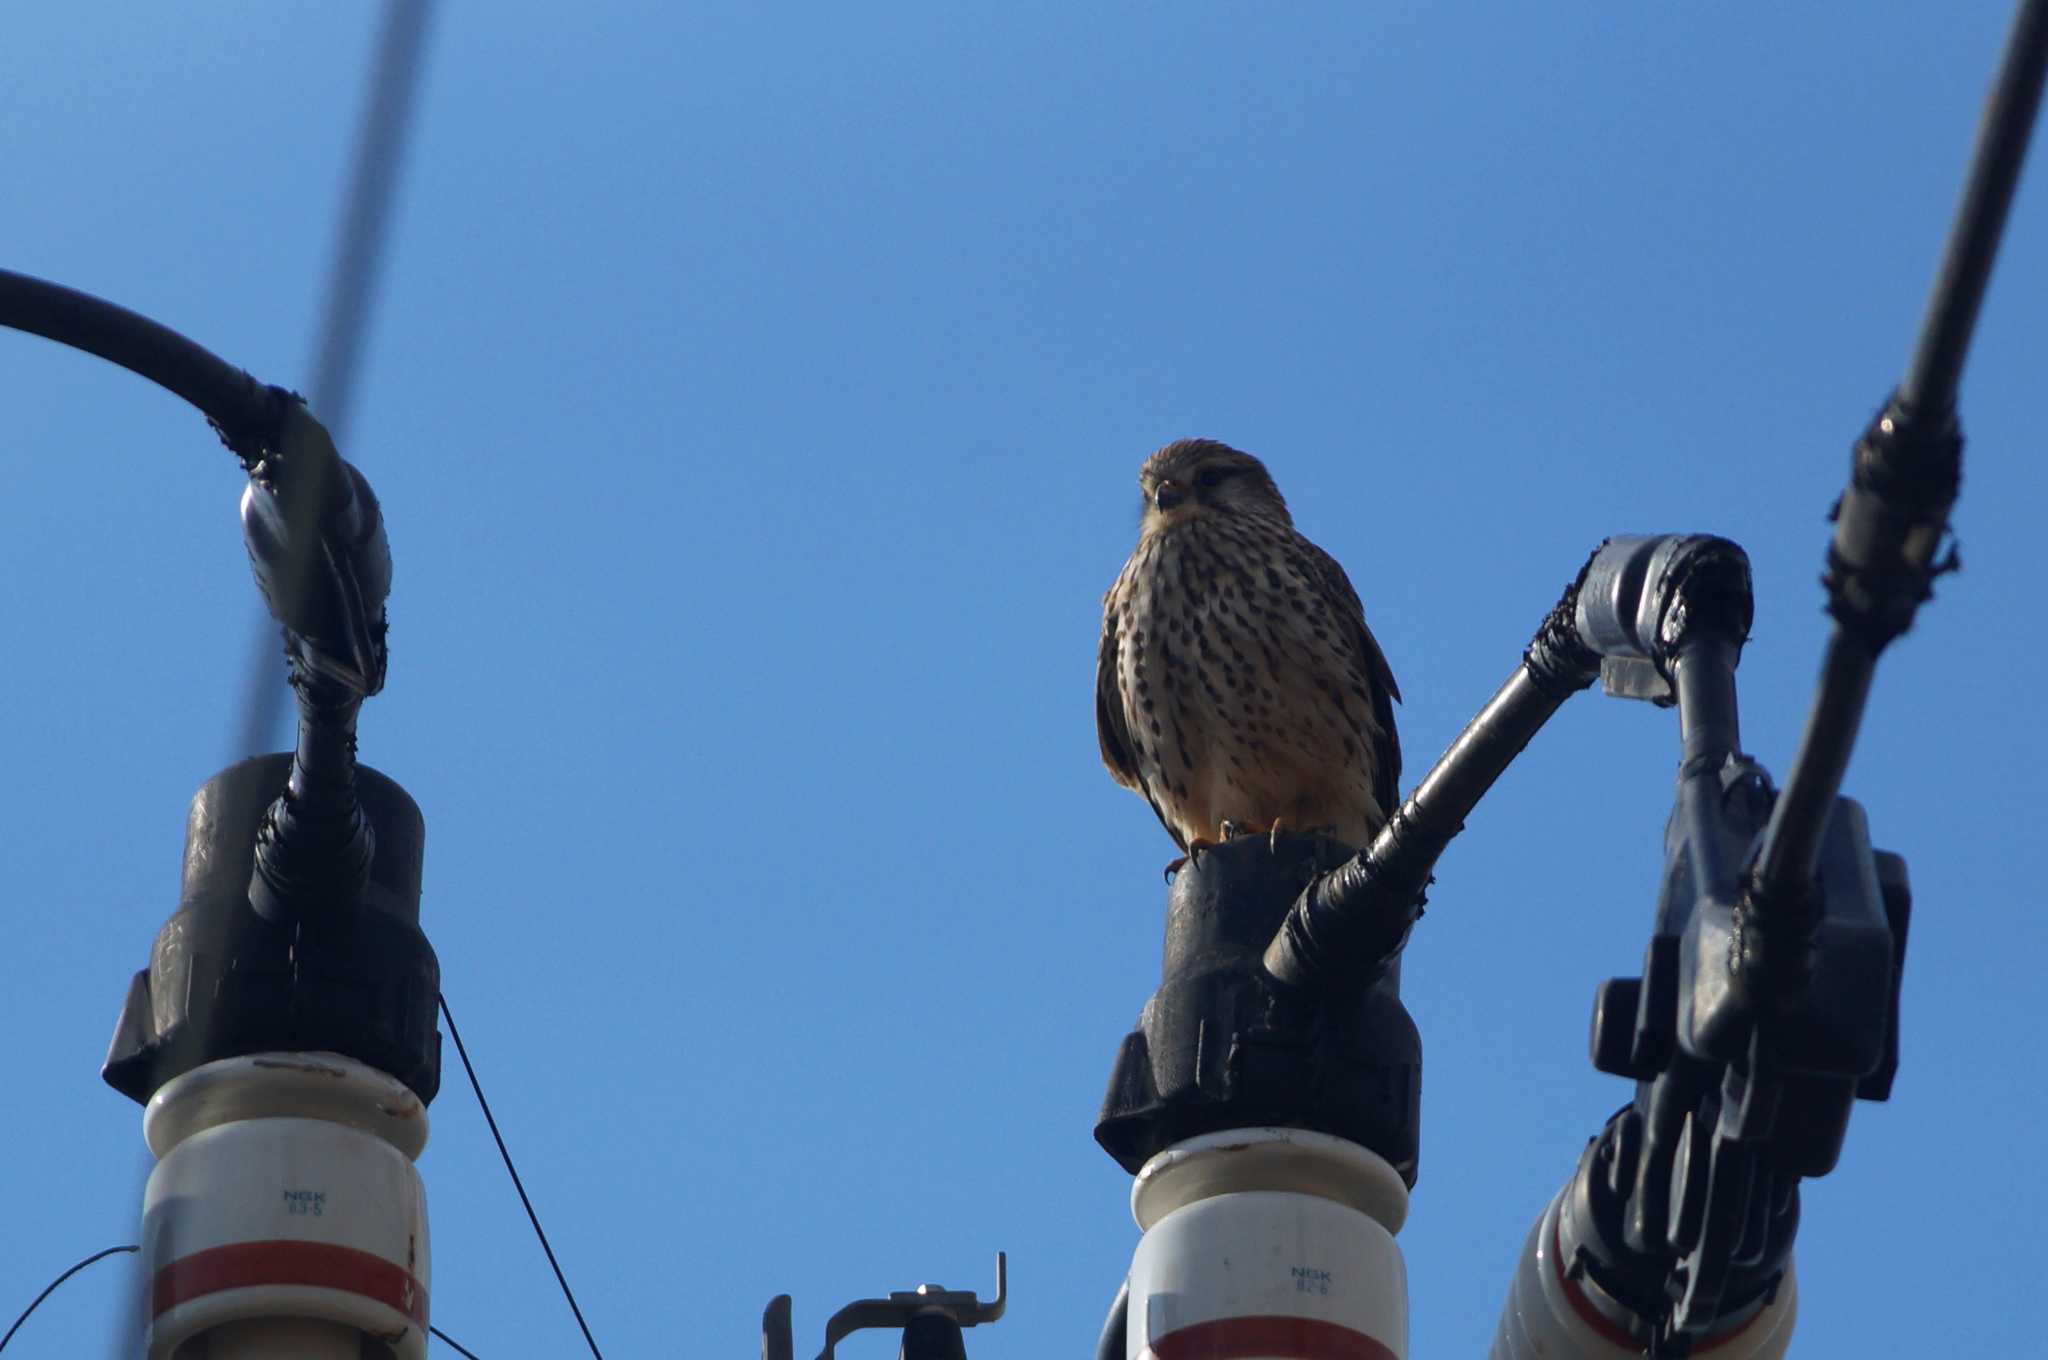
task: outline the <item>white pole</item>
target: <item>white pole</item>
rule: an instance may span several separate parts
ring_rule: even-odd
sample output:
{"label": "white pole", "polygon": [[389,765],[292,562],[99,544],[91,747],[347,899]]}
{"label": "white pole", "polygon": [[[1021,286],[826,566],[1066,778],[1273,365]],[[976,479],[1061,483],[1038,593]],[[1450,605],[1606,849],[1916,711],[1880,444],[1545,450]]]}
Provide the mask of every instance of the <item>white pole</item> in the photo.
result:
{"label": "white pole", "polygon": [[[1490,1354],[1490,1360],[1641,1360],[1647,1341],[1636,1338],[1627,1313],[1574,1277],[1560,1256],[1559,1229],[1563,1196],[1571,1190],[1569,1186],[1550,1202],[1525,1241]],[[1782,1360],[1789,1346],[1797,1314],[1797,1286],[1789,1261],[1782,1281],[1766,1305],[1697,1341],[1693,1353],[1705,1360]]]}
{"label": "white pole", "polygon": [[424,1105],[400,1080],[337,1053],[279,1053],[216,1060],[175,1078],[156,1092],[144,1112],[145,1135],[159,1160],[146,1189],[142,1255],[151,1293],[148,1360],[357,1360],[367,1335],[398,1360],[425,1360],[430,1256],[423,1185],[413,1164],[428,1139]]}
{"label": "white pole", "polygon": [[1308,1355],[1342,1355],[1363,1360],[1407,1360],[1406,1268],[1394,1237],[1407,1215],[1408,1189],[1390,1163],[1361,1146],[1330,1135],[1286,1128],[1247,1128],[1188,1139],[1152,1157],[1140,1171],[1132,1192],[1133,1214],[1144,1231],[1129,1276],[1126,1360],[1180,1360],[1227,1355],[1236,1360],[1289,1360]]}

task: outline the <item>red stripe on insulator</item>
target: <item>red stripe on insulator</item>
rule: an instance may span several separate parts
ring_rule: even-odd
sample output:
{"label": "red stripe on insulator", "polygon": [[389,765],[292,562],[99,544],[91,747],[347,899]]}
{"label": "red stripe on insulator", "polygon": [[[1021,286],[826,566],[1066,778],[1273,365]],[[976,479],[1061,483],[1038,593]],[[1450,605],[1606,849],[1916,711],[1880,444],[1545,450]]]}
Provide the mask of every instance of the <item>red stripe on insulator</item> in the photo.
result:
{"label": "red stripe on insulator", "polygon": [[396,1310],[424,1330],[429,1317],[427,1288],[405,1269],[375,1255],[352,1248],[324,1243],[282,1239],[230,1244],[198,1251],[173,1261],[157,1271],[152,1282],[152,1311],[159,1317],[178,1305],[227,1290],[263,1286],[308,1286],[333,1289],[361,1296]]}
{"label": "red stripe on insulator", "polygon": [[1640,1351],[1644,1345],[1621,1326],[1598,1311],[1565,1270],[1558,1229],[1554,1223],[1551,1251],[1556,1277],[1575,1314],[1600,1338],[1618,1347]]}
{"label": "red stripe on insulator", "polygon": [[[1552,1258],[1557,1278],[1575,1313],[1601,1338],[1624,1349],[1641,1351],[1645,1344],[1598,1310],[1564,1268],[1560,1237],[1554,1224],[1552,1244]],[[1703,1355],[1738,1338],[1761,1317],[1764,1310],[1760,1309],[1734,1327],[1722,1333],[1711,1333],[1694,1347],[1693,1355]]]}
{"label": "red stripe on insulator", "polygon": [[1399,1360],[1395,1352],[1366,1334],[1330,1321],[1308,1318],[1272,1315],[1219,1319],[1191,1325],[1150,1341],[1148,1352],[1158,1360],[1247,1360],[1252,1357],[1284,1357],[1288,1360]]}

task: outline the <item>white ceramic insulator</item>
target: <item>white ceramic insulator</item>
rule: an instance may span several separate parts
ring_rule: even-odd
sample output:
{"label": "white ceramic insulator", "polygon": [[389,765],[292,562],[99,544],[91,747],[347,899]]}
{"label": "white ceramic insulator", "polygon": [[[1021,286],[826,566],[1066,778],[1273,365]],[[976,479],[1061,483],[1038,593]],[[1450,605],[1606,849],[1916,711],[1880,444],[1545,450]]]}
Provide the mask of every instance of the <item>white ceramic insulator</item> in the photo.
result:
{"label": "white ceramic insulator", "polygon": [[1406,1218],[1408,1191],[1391,1164],[1360,1146],[1329,1135],[1280,1127],[1224,1131],[1179,1143],[1147,1161],[1133,1186],[1132,1211],[1144,1233],[1134,1256],[1129,1284],[1126,1360],[1175,1360],[1224,1355],[1240,1360],[1292,1360],[1339,1354],[1364,1360],[1404,1360],[1408,1353],[1405,1266],[1394,1236]]}
{"label": "white ceramic insulator", "polygon": [[[1557,1247],[1562,1191],[1533,1225],[1518,1262],[1489,1360],[1640,1360],[1645,1346],[1600,1312],[1566,1272]],[[1695,1360],[1781,1360],[1789,1346],[1797,1314],[1797,1287],[1790,1264],[1770,1304],[1725,1333],[1711,1334],[1693,1347]]]}
{"label": "white ceramic insulator", "polygon": [[404,1083],[352,1059],[329,1053],[273,1053],[215,1061],[170,1081],[150,1100],[144,1116],[145,1136],[159,1160],[146,1189],[142,1252],[150,1284],[149,1360],[324,1360],[358,1355],[364,1335],[382,1343],[397,1360],[425,1360],[430,1262],[424,1187],[412,1163],[427,1142],[426,1110]]}

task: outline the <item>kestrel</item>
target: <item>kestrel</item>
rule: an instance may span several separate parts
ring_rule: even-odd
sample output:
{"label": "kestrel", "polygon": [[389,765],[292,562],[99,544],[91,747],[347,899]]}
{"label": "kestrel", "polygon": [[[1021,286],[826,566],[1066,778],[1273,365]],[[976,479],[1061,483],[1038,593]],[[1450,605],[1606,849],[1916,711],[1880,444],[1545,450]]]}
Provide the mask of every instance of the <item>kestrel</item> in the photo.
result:
{"label": "kestrel", "polygon": [[1393,675],[1366,623],[1360,598],[1338,563],[1297,531],[1276,485],[1260,460],[1214,440],[1180,440],[1152,453],[1138,473],[1145,500],[1138,544],[1105,598],[1097,677],[1097,726],[1102,756],[1114,779],[1144,795],[1178,846],[1190,855],[1242,832],[1323,831],[1357,850],[1369,843],[1396,805],[1401,760],[1391,703],[1400,697]]}

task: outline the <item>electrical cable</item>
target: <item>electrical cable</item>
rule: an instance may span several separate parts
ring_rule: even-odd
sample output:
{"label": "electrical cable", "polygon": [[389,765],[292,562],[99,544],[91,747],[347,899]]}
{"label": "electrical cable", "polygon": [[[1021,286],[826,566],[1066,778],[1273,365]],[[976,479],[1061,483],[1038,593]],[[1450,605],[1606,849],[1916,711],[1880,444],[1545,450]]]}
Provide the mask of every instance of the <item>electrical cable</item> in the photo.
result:
{"label": "electrical cable", "polygon": [[537,1216],[494,1118],[449,1007],[444,993],[439,996],[440,1010],[483,1114],[526,1213],[593,1357],[602,1360],[602,1355],[586,1322]]}
{"label": "electrical cable", "polygon": [[1962,443],[1953,410],[1963,366],[2048,79],[2048,0],[2024,0],[2015,17],[1974,144],[1967,176],[1909,364],[1895,396],[1858,445],[1848,487],[1838,508],[1836,536],[1825,579],[1837,625],[1830,635],[1822,675],[1799,746],[1756,857],[1752,895],[1764,903],[1795,900],[1809,891],[1817,868],[1826,824],[1845,777],[1880,653],[1893,637],[1906,631],[1945,565],[1935,559],[1960,482]]}
{"label": "electrical cable", "polygon": [[1423,778],[1366,849],[1336,869],[1317,877],[1288,911],[1264,954],[1265,971],[1285,986],[1351,994],[1373,985],[1397,957],[1420,913],[1433,866],[1484,795],[1563,703],[1599,677],[1601,660],[1581,635],[1577,617],[1579,592],[1601,551],[1597,549],[1540,627],[1516,669]]}
{"label": "electrical cable", "polygon": [[1932,287],[1913,354],[1900,385],[1900,398],[1912,409],[1946,410],[1953,405],[1967,352],[2029,144],[2048,71],[2048,0],[2024,0],[2015,16],[1991,92],[1987,98],[1955,220]]}
{"label": "electrical cable", "polygon": [[89,352],[147,378],[186,400],[209,418],[228,447],[250,466],[274,437],[290,395],[266,385],[170,328],[105,300],[55,283],[8,270],[0,270],[0,324]]}
{"label": "electrical cable", "polygon": [[[162,324],[92,295],[14,271],[0,270],[0,324],[89,352],[147,378],[198,408],[248,470],[277,443],[284,420],[298,400],[290,391],[268,385]],[[413,104],[431,0],[389,0],[344,207],[344,221],[328,286],[315,371],[315,399],[332,403],[332,432],[338,435],[345,415],[387,229],[392,192]],[[265,744],[262,733],[276,726],[278,688],[268,677],[276,648],[266,619],[240,749],[253,750]],[[82,1262],[74,1271],[106,1255],[135,1248],[116,1248]]]}
{"label": "electrical cable", "polygon": [[482,1360],[477,1355],[461,1345],[438,1328],[430,1325],[428,1329],[429,1333],[451,1347],[468,1360]]}
{"label": "electrical cable", "polygon": [[139,1245],[119,1245],[101,1250],[76,1263],[62,1273],[39,1293],[35,1299],[27,1306],[4,1335],[0,1335],[0,1352],[4,1350],[16,1333],[38,1306],[66,1281],[89,1265],[112,1255],[139,1252]]}

